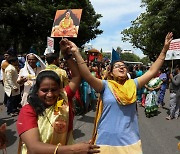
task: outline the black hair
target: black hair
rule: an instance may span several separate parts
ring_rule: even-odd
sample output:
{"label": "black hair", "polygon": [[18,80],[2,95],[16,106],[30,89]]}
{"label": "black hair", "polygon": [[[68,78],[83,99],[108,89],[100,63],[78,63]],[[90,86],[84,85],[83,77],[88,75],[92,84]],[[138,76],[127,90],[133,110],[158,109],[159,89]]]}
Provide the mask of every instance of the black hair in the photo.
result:
{"label": "black hair", "polygon": [[36,83],[34,85],[31,89],[27,98],[28,103],[32,106],[35,111],[37,115],[43,115],[43,113],[45,110],[45,106],[44,102],[40,100],[37,94],[38,91],[40,87],[40,85],[45,78],[49,78],[55,81],[59,86],[60,88],[60,79],[56,72],[49,70],[45,70],[47,71],[43,71],[39,73],[36,79]]}
{"label": "black hair", "polygon": [[124,64],[126,66],[124,62],[125,61],[119,60],[117,60],[112,63],[111,64],[110,68],[110,72],[112,72],[113,68],[115,64],[115,63],[120,62]]}
{"label": "black hair", "polygon": [[8,63],[11,64],[14,62],[17,62],[18,60],[18,58],[16,57],[9,57],[7,60]]}
{"label": "black hair", "polygon": [[176,69],[180,69],[180,65],[176,65],[175,67]]}
{"label": "black hair", "polygon": [[163,68],[160,68],[160,70],[163,74],[164,73],[166,72],[165,68],[161,67]]}
{"label": "black hair", "polygon": [[134,70],[134,66],[133,65],[129,65],[128,68],[129,72],[133,72]]}
{"label": "black hair", "polygon": [[53,61],[58,59],[59,57],[59,55],[55,53],[50,53],[46,55],[46,60],[49,65],[52,64]]}
{"label": "black hair", "polygon": [[10,48],[4,53],[9,55],[12,56],[16,56],[16,50],[15,52],[14,48]]}

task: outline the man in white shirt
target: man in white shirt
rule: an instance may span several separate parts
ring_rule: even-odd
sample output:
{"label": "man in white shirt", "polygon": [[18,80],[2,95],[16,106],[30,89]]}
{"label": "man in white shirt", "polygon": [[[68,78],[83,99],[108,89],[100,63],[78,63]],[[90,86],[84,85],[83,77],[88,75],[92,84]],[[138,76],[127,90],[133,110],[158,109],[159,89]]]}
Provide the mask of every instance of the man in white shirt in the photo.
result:
{"label": "man in white shirt", "polygon": [[20,87],[18,83],[17,85],[18,72],[16,67],[18,67],[18,61],[17,57],[11,57],[7,59],[7,61],[9,64],[6,68],[4,74],[4,90],[7,96],[7,114],[12,116],[16,115],[17,109],[17,107],[20,102],[17,101],[21,101],[17,98],[20,98]]}

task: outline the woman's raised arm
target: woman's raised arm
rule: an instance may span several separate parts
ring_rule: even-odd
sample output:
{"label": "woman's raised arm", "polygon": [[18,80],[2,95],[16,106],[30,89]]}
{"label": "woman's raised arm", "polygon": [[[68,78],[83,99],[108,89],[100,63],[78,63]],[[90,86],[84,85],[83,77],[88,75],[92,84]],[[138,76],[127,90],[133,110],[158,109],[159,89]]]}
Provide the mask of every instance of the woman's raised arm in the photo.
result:
{"label": "woman's raised arm", "polygon": [[92,75],[87,66],[81,55],[77,46],[72,42],[66,39],[63,39],[60,43],[61,52],[66,52],[70,54],[71,52],[74,55],[75,59],[76,59],[80,74],[81,74],[82,78],[83,78],[88,82],[90,86],[94,88],[97,92],[101,92],[103,87],[103,85],[102,80],[99,79],[93,76]]}
{"label": "woman's raised arm", "polygon": [[170,43],[171,42],[173,38],[172,39],[173,34],[174,33],[170,32],[166,35],[165,39],[164,46],[160,54],[156,60],[152,65],[150,68],[145,74],[138,78],[139,88],[143,87],[146,83],[156,75],[163,64],[163,63],[165,59],[167,50],[169,49]]}

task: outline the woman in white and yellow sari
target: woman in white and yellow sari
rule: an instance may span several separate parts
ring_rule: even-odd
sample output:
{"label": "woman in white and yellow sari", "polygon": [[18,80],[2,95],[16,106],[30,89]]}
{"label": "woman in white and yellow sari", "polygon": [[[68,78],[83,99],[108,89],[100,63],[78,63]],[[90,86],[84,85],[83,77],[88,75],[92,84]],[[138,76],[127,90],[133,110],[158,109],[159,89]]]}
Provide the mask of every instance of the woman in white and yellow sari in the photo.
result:
{"label": "woman in white and yellow sari", "polygon": [[[62,98],[60,95],[61,90],[60,86],[61,84],[60,79],[54,71],[47,70],[39,73],[36,79],[36,82],[31,91],[27,99],[29,104],[25,105],[21,110],[18,117],[17,124],[17,128],[21,141],[20,141],[18,153],[25,154],[32,154],[36,153],[41,154],[62,154],[60,153],[67,154],[65,153],[71,154],[75,153],[79,154],[96,153],[100,152],[97,150],[98,146],[87,143],[82,143],[71,145],[73,143],[72,132],[70,128],[69,113],[69,105],[65,98]],[[67,95],[71,95],[71,91],[66,91]]]}
{"label": "woman in white and yellow sari", "polygon": [[[44,70],[46,67],[44,63],[39,56],[33,53],[30,53],[26,55],[26,59],[24,67],[20,70],[19,75],[17,81],[18,84],[21,84],[19,85],[24,87],[23,88],[21,104],[23,106],[27,104],[27,97],[30,89],[33,85],[36,79],[36,78],[40,71]],[[40,67],[36,65],[38,61],[40,65]]]}
{"label": "woman in white and yellow sari", "polygon": [[136,106],[136,94],[137,88],[143,87],[159,70],[163,63],[172,38],[172,33],[168,33],[165,40],[164,46],[159,56],[148,71],[140,77],[133,79],[128,79],[127,74],[127,68],[122,61],[118,61],[111,65],[111,69],[109,73],[112,79],[108,80],[101,80],[93,76],[92,76],[83,59],[76,45],[72,42],[66,39],[63,39],[60,44],[61,46],[61,51],[73,53],[78,65],[79,70],[81,75],[89,84],[92,87],[101,94],[101,100],[98,104],[97,116],[96,116],[94,132],[92,140],[94,144],[100,145],[100,150],[102,154],[142,154],[141,142],[139,132],[137,115]]}

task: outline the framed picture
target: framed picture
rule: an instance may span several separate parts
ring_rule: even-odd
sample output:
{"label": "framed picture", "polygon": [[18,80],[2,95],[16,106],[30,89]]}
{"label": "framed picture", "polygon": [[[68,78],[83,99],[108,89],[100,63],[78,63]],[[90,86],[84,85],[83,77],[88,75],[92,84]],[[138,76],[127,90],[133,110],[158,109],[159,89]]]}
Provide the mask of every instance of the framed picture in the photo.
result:
{"label": "framed picture", "polygon": [[57,10],[56,13],[54,20],[54,21],[51,33],[51,37],[77,37],[78,33],[79,27],[82,11],[82,9],[70,9],[66,10]]}

